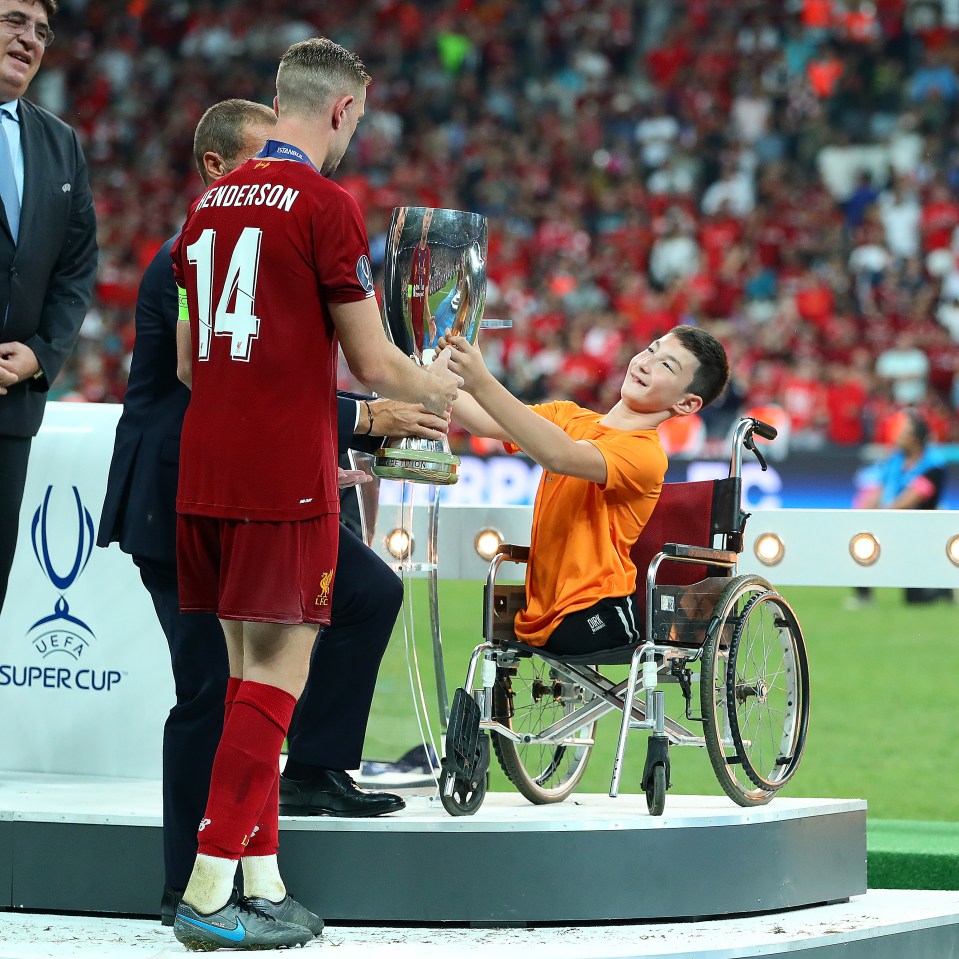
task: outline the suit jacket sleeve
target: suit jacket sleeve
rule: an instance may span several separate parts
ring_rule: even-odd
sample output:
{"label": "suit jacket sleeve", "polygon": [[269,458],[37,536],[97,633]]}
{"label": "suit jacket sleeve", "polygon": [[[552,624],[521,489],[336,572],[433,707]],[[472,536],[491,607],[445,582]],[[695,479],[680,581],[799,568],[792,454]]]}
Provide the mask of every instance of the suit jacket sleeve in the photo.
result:
{"label": "suit jacket sleeve", "polygon": [[77,136],[72,137],[76,173],[72,185],[70,211],[65,237],[48,283],[37,332],[24,341],[36,355],[44,376],[29,383],[32,389],[46,391],[56,378],[73,348],[90,302],[97,271],[96,217],[85,160]]}
{"label": "suit jacket sleeve", "polygon": [[135,313],[136,336],[123,412],[119,421],[99,528],[98,545],[105,546],[117,539],[122,549],[138,558],[175,567],[175,510],[181,426],[191,393],[176,377],[175,329],[179,302],[170,259],[171,239],[166,242],[148,266],[140,282]]}
{"label": "suit jacket sleeve", "polygon": [[[353,433],[357,420],[357,402],[375,399],[372,395],[363,394],[344,391],[338,391],[337,395],[338,403],[338,454],[342,455],[349,449],[371,454],[376,452],[382,444],[382,436],[365,434],[365,411],[360,411],[360,416],[364,417],[364,422],[359,423],[360,435]],[[348,417],[348,430],[345,422]]]}

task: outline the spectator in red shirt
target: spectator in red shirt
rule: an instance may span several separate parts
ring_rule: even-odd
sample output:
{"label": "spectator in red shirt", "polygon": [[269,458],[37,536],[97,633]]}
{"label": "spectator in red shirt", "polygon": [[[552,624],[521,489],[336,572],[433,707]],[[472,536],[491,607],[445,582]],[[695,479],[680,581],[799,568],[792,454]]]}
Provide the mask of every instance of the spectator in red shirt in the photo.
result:
{"label": "spectator in red shirt", "polygon": [[862,444],[866,440],[864,414],[868,391],[867,386],[861,375],[854,369],[842,363],[831,363],[826,370],[825,405],[827,417],[827,437],[831,443],[842,446],[854,446]]}
{"label": "spectator in red shirt", "polygon": [[821,37],[829,34],[833,26],[834,10],[833,0],[802,0],[801,13],[801,22],[807,31]]}
{"label": "spectator in red shirt", "polygon": [[822,329],[828,325],[834,313],[834,299],[833,292],[826,283],[811,271],[807,271],[801,281],[795,299],[796,310],[802,319]]}
{"label": "spectator in red shirt", "polygon": [[828,420],[826,400],[827,391],[821,376],[820,368],[814,359],[807,357],[789,361],[778,401],[790,417],[790,443],[793,448],[811,448],[821,445],[823,438],[823,427]]}
{"label": "spectator in red shirt", "polygon": [[680,27],[674,27],[665,37],[661,45],[650,51],[647,57],[647,64],[651,80],[662,90],[673,86],[680,71],[694,61],[694,54],[685,31]]}
{"label": "spectator in red shirt", "polygon": [[806,73],[810,87],[815,95],[823,101],[833,96],[844,71],[842,60],[833,52],[824,49],[808,63]]}
{"label": "spectator in red shirt", "polygon": [[947,184],[941,180],[935,180],[930,188],[928,199],[923,205],[921,218],[923,241],[923,248],[926,253],[950,246],[953,231],[959,219],[959,206]]}
{"label": "spectator in red shirt", "polygon": [[729,201],[724,201],[713,214],[705,216],[699,226],[698,237],[704,256],[707,269],[718,273],[728,252],[741,238],[743,231],[743,223],[731,214]]}

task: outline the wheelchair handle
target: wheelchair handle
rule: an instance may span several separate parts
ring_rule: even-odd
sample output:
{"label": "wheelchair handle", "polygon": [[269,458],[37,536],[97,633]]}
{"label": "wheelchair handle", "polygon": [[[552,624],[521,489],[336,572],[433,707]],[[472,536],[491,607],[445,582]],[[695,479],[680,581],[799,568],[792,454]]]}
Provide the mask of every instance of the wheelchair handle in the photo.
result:
{"label": "wheelchair handle", "polygon": [[742,417],[736,426],[730,463],[730,478],[740,477],[742,468],[742,448],[746,449],[753,453],[757,458],[763,471],[769,469],[760,449],[756,447],[754,440],[754,434],[768,440],[774,439],[778,434],[776,428],[771,425],[752,417]]}
{"label": "wheelchair handle", "polygon": [[778,430],[771,425],[754,418],[750,418],[753,424],[752,432],[754,432],[760,437],[767,440],[774,440],[778,434]]}

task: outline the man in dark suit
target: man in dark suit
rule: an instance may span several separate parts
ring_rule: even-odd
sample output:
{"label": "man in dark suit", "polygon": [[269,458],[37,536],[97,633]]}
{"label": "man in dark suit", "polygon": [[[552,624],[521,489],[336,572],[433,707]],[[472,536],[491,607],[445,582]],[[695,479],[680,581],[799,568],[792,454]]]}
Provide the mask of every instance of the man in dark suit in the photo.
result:
{"label": "man in dark suit", "polygon": [[[197,851],[196,829],[205,809],[213,760],[222,728],[228,668],[223,632],[215,615],[179,613],[175,559],[176,496],[180,432],[190,393],[177,378],[175,334],[178,306],[170,256],[171,238],[143,273],[136,308],[136,339],[123,413],[119,422],[98,536],[100,547],[115,541],[134,558],[169,643],[177,697],[164,728],[163,759],[164,846],[166,886],[160,914],[171,925],[179,893],[187,884]],[[290,730],[288,762],[281,783],[281,802],[284,812],[341,816],[375,816],[403,809],[405,802],[397,795],[360,789],[345,770],[358,768],[378,670],[403,598],[399,578],[356,536],[341,523],[337,572],[332,599],[332,624],[320,633],[313,655],[309,679]],[[195,140],[195,161],[207,186],[261,148],[276,119],[268,107],[233,99],[213,106],[199,123]],[[447,429],[447,421],[411,404],[340,394],[338,398],[338,442],[341,453],[351,446],[373,451],[380,441],[363,436],[418,435],[438,439]]]}
{"label": "man in dark suit", "polygon": [[0,261],[0,605],[2,609],[14,555],[31,441],[41,424],[47,392],[73,347],[91,298],[97,267],[96,220],[84,157],[74,130],[51,114],[22,98],[41,64],[45,48],[54,37],[49,22],[57,8],[56,0],[0,0]]}

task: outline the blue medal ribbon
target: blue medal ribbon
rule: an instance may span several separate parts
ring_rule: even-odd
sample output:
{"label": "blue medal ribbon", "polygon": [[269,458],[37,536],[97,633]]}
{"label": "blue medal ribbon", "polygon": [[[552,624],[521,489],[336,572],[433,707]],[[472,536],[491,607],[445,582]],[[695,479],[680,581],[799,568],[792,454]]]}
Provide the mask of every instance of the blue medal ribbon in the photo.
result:
{"label": "blue medal ribbon", "polygon": [[262,150],[256,154],[254,158],[277,159],[285,159],[303,163],[307,165],[316,172],[320,172],[305,153],[291,144],[271,139],[267,140]]}

